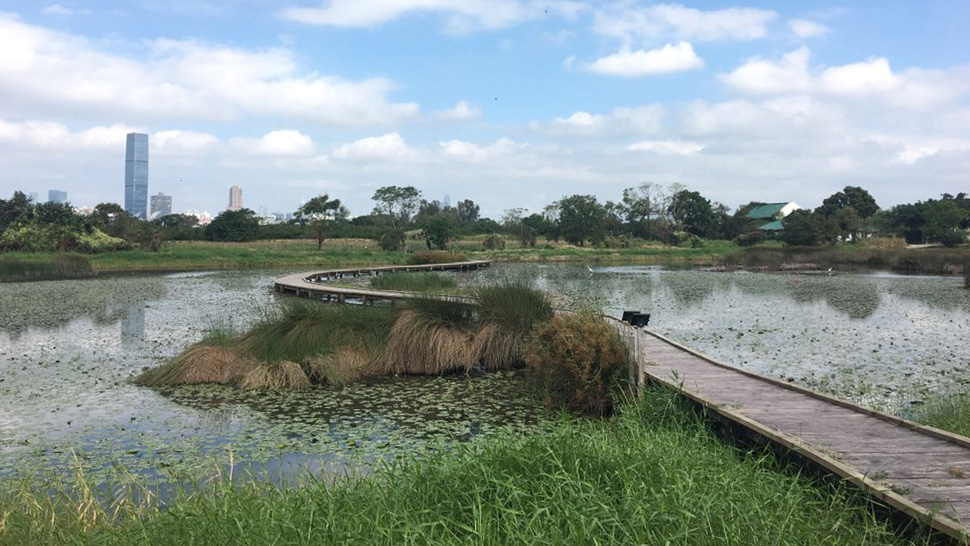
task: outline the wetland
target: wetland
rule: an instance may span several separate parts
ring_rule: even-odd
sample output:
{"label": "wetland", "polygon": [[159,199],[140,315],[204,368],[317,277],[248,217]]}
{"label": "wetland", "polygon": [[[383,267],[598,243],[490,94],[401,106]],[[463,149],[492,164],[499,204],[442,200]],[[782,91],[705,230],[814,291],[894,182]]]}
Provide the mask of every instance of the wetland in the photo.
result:
{"label": "wetland", "polygon": [[[558,419],[526,392],[518,371],[469,376],[382,379],[337,388],[318,386],[305,391],[244,391],[222,386],[193,386],[150,389],[130,384],[130,378],[175,356],[213,328],[245,329],[280,303],[272,288],[274,276],[283,271],[249,270],[131,276],[0,285],[0,474],[8,476],[66,470],[76,454],[94,480],[106,479],[120,467],[147,479],[173,482],[223,469],[231,458],[239,476],[251,473],[281,484],[306,470],[315,474],[366,473],[379,464],[457,444],[501,430],[527,431],[543,427]],[[904,276],[875,272],[827,276],[709,271],[642,266],[594,266],[592,273],[582,264],[502,264],[476,273],[456,274],[459,286],[499,281],[526,281],[555,295],[560,306],[591,306],[616,316],[630,308],[652,313],[652,329],[726,362],[904,415],[912,406],[937,393],[963,389],[970,376],[970,347],[965,341],[970,322],[970,294],[957,278]]]}

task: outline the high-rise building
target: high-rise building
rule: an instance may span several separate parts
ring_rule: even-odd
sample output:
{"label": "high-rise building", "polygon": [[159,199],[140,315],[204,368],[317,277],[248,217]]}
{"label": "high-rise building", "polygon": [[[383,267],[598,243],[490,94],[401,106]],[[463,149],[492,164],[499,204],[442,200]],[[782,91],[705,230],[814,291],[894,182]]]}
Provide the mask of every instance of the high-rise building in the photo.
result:
{"label": "high-rise building", "polygon": [[48,195],[48,201],[54,203],[63,204],[67,202],[67,192],[59,190],[49,190]]}
{"label": "high-rise building", "polygon": [[149,159],[148,135],[137,133],[127,133],[125,164],[125,210],[133,216],[147,220]]}
{"label": "high-rise building", "polygon": [[243,208],[242,193],[242,189],[237,185],[233,185],[230,189],[230,193],[228,210],[233,211],[239,210]]}
{"label": "high-rise building", "polygon": [[150,201],[150,214],[152,218],[160,218],[172,214],[172,197],[161,192],[156,195],[151,196]]}

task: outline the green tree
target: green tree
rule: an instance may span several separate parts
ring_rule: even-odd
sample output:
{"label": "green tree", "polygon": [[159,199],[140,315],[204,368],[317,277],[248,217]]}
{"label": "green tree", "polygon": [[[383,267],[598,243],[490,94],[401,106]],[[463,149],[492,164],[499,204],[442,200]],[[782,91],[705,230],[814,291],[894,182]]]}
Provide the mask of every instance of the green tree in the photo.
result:
{"label": "green tree", "polygon": [[475,202],[469,199],[465,199],[457,203],[457,208],[456,206],[458,222],[463,225],[476,222],[479,218],[480,207]]}
{"label": "green tree", "polygon": [[790,246],[803,246],[816,245],[820,243],[824,234],[824,226],[825,220],[823,216],[804,210],[796,210],[783,219],[784,230],[780,234],[780,239]]}
{"label": "green tree", "polygon": [[0,234],[4,233],[7,227],[23,216],[27,215],[32,206],[30,200],[23,192],[15,191],[11,198],[7,200],[0,199]]}
{"label": "green tree", "polygon": [[560,233],[567,242],[583,246],[586,239],[594,243],[604,240],[604,223],[606,212],[603,206],[597,202],[595,196],[589,195],[575,195],[561,199],[557,202],[559,210],[558,224]]}
{"label": "green tree", "polygon": [[457,220],[456,216],[450,213],[442,212],[427,218],[422,225],[422,227],[427,247],[430,248],[446,249],[448,243],[452,238],[456,230]]}
{"label": "green tree", "polygon": [[709,237],[714,223],[714,213],[711,203],[697,191],[682,190],[673,195],[670,207],[672,217],[679,227],[692,234],[702,237]]}
{"label": "green tree", "polygon": [[371,199],[378,203],[374,210],[374,214],[382,214],[388,217],[394,229],[402,230],[406,228],[419,204],[420,192],[415,188],[410,186],[404,187],[386,186],[376,190]]}
{"label": "green tree", "polygon": [[864,189],[860,187],[850,186],[846,186],[842,191],[834,194],[823,200],[823,204],[814,211],[826,217],[830,217],[838,211],[842,209],[850,207],[854,209],[859,218],[865,220],[869,218],[880,209],[873,197]]}
{"label": "green tree", "polygon": [[295,216],[304,222],[309,221],[312,229],[316,236],[318,245],[318,250],[322,248],[322,243],[325,238],[327,226],[341,218],[346,218],[348,212],[341,204],[339,199],[330,200],[328,194],[323,194],[310,199],[305,203],[296,211]]}
{"label": "green tree", "polygon": [[216,241],[243,242],[257,239],[259,232],[259,222],[255,212],[246,208],[236,210],[227,210],[218,215],[205,229],[205,234],[207,239]]}
{"label": "green tree", "polygon": [[966,212],[959,207],[952,198],[928,201],[924,208],[926,222],[925,235],[932,241],[941,243],[950,248],[967,242],[967,232],[959,226],[966,218]]}

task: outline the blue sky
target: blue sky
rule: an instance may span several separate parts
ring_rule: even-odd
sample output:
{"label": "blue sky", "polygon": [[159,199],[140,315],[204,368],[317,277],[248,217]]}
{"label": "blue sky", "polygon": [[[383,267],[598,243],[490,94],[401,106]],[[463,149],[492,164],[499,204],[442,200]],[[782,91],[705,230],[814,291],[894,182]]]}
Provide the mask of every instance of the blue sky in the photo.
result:
{"label": "blue sky", "polygon": [[270,212],[295,210],[302,200],[324,192],[343,200],[355,215],[369,212],[373,190],[384,185],[415,185],[429,199],[474,199],[493,218],[512,206],[536,210],[565,195],[594,193],[601,200],[618,200],[623,189],[644,183],[680,183],[732,208],[752,200],[797,202],[810,207],[847,184],[867,187],[883,207],[970,189],[970,63],[967,58],[970,3],[963,1],[656,3],[631,0],[311,0],[62,1],[55,3],[0,0],[0,196],[20,189],[46,196],[48,189],[65,189],[76,206],[123,200],[124,134],[134,130],[151,134],[150,192],[173,194],[175,211],[225,209],[231,184],[243,187],[245,206]]}

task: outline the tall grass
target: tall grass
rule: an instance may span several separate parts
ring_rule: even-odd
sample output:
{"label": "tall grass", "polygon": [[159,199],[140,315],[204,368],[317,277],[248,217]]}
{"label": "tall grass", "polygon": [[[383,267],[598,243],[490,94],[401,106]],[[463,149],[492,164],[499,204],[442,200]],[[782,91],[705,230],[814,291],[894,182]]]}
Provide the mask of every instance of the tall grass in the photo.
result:
{"label": "tall grass", "polygon": [[28,259],[11,256],[0,256],[0,281],[11,282],[71,278],[81,278],[93,276],[94,272],[90,262],[86,257],[74,254],[56,254],[47,259]]}
{"label": "tall grass", "polygon": [[564,420],[535,435],[508,434],[483,439],[419,459],[393,465],[375,475],[327,483],[315,480],[300,488],[284,490],[268,485],[221,486],[186,497],[163,511],[123,511],[114,521],[101,519],[89,526],[73,511],[59,518],[46,507],[32,508],[37,496],[0,495],[0,544],[67,544],[101,546],[140,544],[189,546],[207,544],[656,544],[685,545],[728,544],[792,544],[862,545],[931,544],[929,534],[919,529],[901,536],[852,490],[805,479],[763,451],[740,452],[718,441],[699,419],[679,407],[669,393],[648,391],[641,401],[611,421]]}
{"label": "tall grass", "polygon": [[382,274],[372,278],[370,284],[372,288],[378,289],[417,292],[436,292],[450,291],[457,288],[457,281],[451,276],[432,273],[415,273],[393,272]]}
{"label": "tall grass", "polygon": [[407,262],[412,265],[438,264],[447,263],[463,262],[468,260],[467,255],[461,252],[437,251],[423,251],[409,254]]}
{"label": "tall grass", "polygon": [[965,436],[970,436],[970,392],[946,392],[937,394],[914,409],[906,416],[920,423]]}

